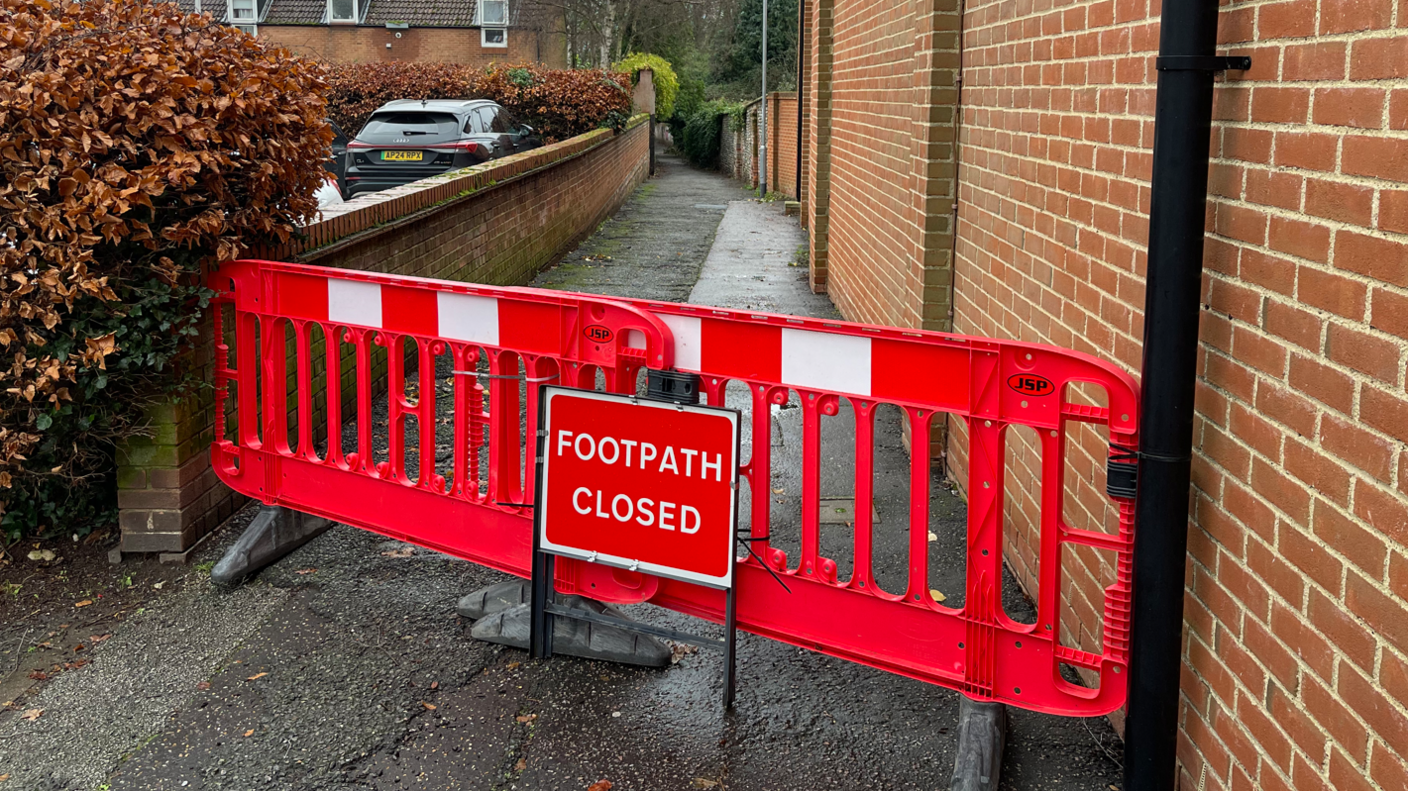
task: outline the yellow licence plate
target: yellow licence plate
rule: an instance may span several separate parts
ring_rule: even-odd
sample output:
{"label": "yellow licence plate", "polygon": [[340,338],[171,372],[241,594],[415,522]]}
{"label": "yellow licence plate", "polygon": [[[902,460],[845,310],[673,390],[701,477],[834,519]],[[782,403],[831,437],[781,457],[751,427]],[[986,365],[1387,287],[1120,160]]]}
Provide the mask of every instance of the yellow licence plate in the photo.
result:
{"label": "yellow licence plate", "polygon": [[382,161],[392,161],[415,162],[422,161],[424,153],[423,151],[414,151],[403,150],[399,151],[382,151]]}

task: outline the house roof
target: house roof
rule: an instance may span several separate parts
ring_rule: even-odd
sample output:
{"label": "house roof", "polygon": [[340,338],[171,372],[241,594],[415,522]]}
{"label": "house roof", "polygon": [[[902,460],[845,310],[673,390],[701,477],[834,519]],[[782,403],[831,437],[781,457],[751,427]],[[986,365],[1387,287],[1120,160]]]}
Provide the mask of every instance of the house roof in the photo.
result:
{"label": "house roof", "polygon": [[261,23],[267,24],[317,24],[322,22],[326,14],[327,4],[326,0],[273,0]]}
{"label": "house roof", "polygon": [[372,0],[365,22],[369,24],[378,25],[390,22],[405,22],[415,26],[439,26],[466,27],[474,25],[477,0]]}

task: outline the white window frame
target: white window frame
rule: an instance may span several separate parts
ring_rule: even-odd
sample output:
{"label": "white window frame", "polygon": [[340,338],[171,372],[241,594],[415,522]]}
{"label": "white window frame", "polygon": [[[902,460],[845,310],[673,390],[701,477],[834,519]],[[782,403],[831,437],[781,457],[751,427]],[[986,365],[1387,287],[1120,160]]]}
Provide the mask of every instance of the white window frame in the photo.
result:
{"label": "white window frame", "polygon": [[484,8],[491,3],[495,3],[500,4],[503,10],[502,21],[498,23],[487,23],[489,27],[507,27],[509,16],[509,5],[508,0],[479,0],[476,4],[476,24],[482,26],[486,24],[484,20]]}
{"label": "white window frame", "polygon": [[361,0],[352,0],[352,15],[350,18],[340,19],[333,16],[333,4],[332,0],[327,0],[326,9],[326,15],[329,24],[357,24],[360,22]]}
{"label": "white window frame", "polygon": [[[476,23],[481,27],[481,48],[508,48],[508,35],[507,30],[510,10],[508,0],[479,0],[476,4]],[[495,4],[502,9],[501,22],[485,24],[484,8],[491,3]],[[489,37],[491,32],[496,32],[502,35],[502,42],[490,42]]]}
{"label": "white window frame", "polygon": [[[481,27],[481,47],[486,48],[507,48],[508,44],[507,39],[507,27]],[[502,41],[496,43],[488,40],[489,31],[497,31],[503,35]]]}
{"label": "white window frame", "polygon": [[[256,0],[226,0],[227,6],[227,20],[229,24],[251,35],[257,35],[258,6]],[[248,11],[249,17],[236,17],[236,9],[243,11]]]}

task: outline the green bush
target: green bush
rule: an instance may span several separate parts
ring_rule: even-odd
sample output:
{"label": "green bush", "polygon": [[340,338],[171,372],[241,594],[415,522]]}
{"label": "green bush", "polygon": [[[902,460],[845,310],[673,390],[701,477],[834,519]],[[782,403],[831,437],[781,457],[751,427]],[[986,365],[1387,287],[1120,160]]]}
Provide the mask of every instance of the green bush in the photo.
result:
{"label": "green bush", "polygon": [[632,53],[613,66],[616,71],[630,73],[633,84],[637,83],[639,70],[652,69],[656,103],[654,116],[659,119],[668,119],[674,116],[676,100],[680,87],[678,78],[671,64],[662,57],[647,53]]}
{"label": "green bush", "polygon": [[678,117],[672,127],[676,149],[696,166],[715,169],[718,165],[721,131],[721,118],[728,115],[733,130],[738,131],[742,126],[745,104],[720,100],[699,104],[694,113],[681,121]]}

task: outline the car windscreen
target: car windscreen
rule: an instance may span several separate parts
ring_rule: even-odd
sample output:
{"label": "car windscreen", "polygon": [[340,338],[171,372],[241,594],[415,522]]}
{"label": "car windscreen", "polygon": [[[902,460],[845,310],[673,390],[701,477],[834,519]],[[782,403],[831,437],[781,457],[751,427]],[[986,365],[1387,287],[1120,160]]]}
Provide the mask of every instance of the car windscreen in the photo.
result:
{"label": "car windscreen", "polygon": [[455,116],[447,113],[397,111],[374,114],[356,137],[361,142],[377,144],[429,145],[456,140],[459,135],[459,125]]}

